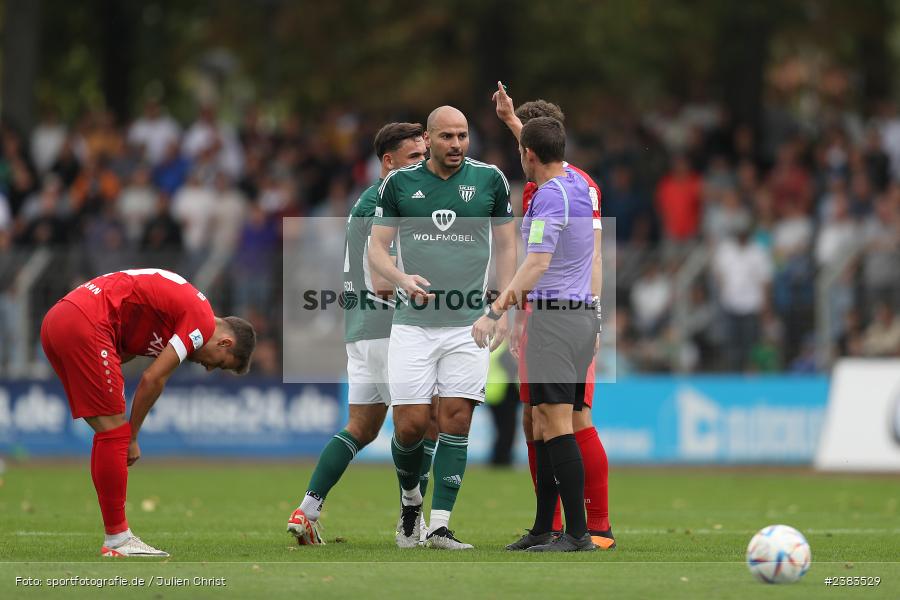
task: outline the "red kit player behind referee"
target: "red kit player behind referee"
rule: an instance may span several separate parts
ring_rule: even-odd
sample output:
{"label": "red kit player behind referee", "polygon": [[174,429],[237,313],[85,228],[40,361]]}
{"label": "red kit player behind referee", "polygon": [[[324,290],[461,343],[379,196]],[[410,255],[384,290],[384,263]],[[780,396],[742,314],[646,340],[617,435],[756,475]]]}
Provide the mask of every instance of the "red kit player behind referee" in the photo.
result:
{"label": "red kit player behind referee", "polygon": [[[218,368],[246,374],[256,342],[256,334],[248,322],[237,317],[216,318],[206,297],[178,274],[159,269],[136,269],[99,276],[71,291],[48,312],[42,323],[41,340],[45,353],[63,384],[74,420],[82,417],[95,431],[91,457],[91,474],[97,494],[106,534],[101,554],[108,557],[149,556],[165,557],[169,555],[143,542],[130,531],[125,514],[128,467],[142,456],[137,440],[140,427],[174,370],[186,359],[202,365],[209,371]],[[143,373],[134,396],[130,419],[125,414],[124,382],[120,366],[138,355],[154,358]]]}

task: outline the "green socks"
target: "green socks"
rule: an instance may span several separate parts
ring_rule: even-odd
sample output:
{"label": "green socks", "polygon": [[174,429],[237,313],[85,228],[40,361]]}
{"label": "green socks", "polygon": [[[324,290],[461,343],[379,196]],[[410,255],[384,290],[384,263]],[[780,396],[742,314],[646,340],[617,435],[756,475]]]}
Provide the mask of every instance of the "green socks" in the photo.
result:
{"label": "green socks", "polygon": [[408,448],[404,447],[393,436],[391,446],[392,455],[401,489],[407,491],[415,489],[418,490],[425,451],[423,440],[419,440],[414,446]]}
{"label": "green socks", "polygon": [[308,518],[316,521],[325,498],[331,489],[340,479],[349,464],[361,449],[361,445],[347,430],[340,430],[329,442],[321,453],[315,469],[310,480],[307,493],[301,506]]}
{"label": "green socks", "polygon": [[435,448],[438,442],[426,438],[423,442],[424,452],[420,469],[419,484],[421,493],[423,497],[426,495],[433,458],[435,453]]}
{"label": "green socks", "polygon": [[308,489],[324,499],[332,488],[339,480],[349,464],[362,447],[357,440],[346,430],[342,430],[333,436],[320,455],[319,459],[310,481]]}
{"label": "green socks", "polygon": [[440,433],[438,446],[433,461],[435,480],[432,504],[432,509],[440,511],[451,511],[455,502],[462,483],[467,461],[467,454],[468,436]]}

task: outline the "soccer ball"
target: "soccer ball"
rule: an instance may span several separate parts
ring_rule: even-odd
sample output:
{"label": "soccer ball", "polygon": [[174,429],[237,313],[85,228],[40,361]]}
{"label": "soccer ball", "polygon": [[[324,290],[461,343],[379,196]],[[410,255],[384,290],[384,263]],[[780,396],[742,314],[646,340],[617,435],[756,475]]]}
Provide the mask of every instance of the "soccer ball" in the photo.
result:
{"label": "soccer ball", "polygon": [[798,581],[809,569],[811,562],[811,552],[808,542],[798,530],[786,525],[771,525],[764,528],[754,535],[747,548],[746,559],[749,570],[758,580],[768,583],[792,583]]}

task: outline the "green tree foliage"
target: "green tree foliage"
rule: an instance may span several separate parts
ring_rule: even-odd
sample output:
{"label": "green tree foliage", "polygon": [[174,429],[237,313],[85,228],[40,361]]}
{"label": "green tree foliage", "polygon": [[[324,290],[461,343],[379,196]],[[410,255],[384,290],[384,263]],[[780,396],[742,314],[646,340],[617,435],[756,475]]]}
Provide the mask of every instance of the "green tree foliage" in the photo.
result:
{"label": "green tree foliage", "polygon": [[[119,112],[134,114],[146,94],[161,95],[180,117],[191,117],[201,81],[228,103],[254,102],[279,112],[298,110],[315,113],[338,105],[388,114],[400,107],[419,113],[446,101],[470,109],[489,95],[494,79],[508,80],[517,99],[542,95],[556,99],[573,109],[588,109],[612,97],[638,107],[666,96],[689,97],[699,90],[732,103],[751,117],[761,101],[764,70],[774,48],[801,42],[822,48],[845,63],[859,65],[865,80],[864,97],[887,93],[891,61],[889,39],[895,20],[897,0],[775,2],[755,0],[734,3],[717,0],[554,0],[457,0],[449,4],[403,0],[152,0],[140,3],[121,0],[42,0],[39,99],[57,104],[67,116],[117,98]],[[110,11],[127,26],[128,36],[110,37]],[[116,82],[126,81],[130,94],[111,94]],[[109,60],[109,52],[122,52],[118,60]]]}

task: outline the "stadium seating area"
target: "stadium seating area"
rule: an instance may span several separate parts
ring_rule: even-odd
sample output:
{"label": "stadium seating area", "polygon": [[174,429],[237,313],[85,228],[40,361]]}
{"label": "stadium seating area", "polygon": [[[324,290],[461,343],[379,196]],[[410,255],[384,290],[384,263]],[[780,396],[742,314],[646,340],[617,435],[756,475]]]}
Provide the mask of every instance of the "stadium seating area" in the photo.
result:
{"label": "stadium seating area", "polygon": [[[614,218],[617,247],[617,363],[619,371],[818,371],[825,356],[900,356],[900,117],[888,106],[873,117],[824,111],[804,120],[770,107],[759,137],[748,127],[731,123],[722,107],[706,103],[667,105],[646,114],[575,120],[569,124],[571,161],[592,173],[603,189],[603,215]],[[344,217],[358,193],[378,175],[370,141],[381,122],[339,109],[322,115],[269,119],[253,107],[234,120],[221,118],[211,107],[201,107],[192,121],[177,122],[161,105],[150,101],[136,120],[119,124],[109,112],[87,112],[70,124],[47,112],[31,132],[18,132],[4,125],[0,139],[0,372],[11,376],[42,373],[36,333],[45,310],[68,289],[94,274],[135,266],[157,266],[176,270],[209,290],[220,311],[249,316],[262,336],[255,367],[260,374],[280,373],[281,216]],[[772,277],[758,292],[763,301],[742,310],[747,319],[736,320],[719,290],[730,270],[721,268],[724,243],[743,232],[759,247]],[[473,137],[470,155],[499,164],[512,179],[522,179],[514,145],[487,105],[470,117]],[[50,252],[25,296],[18,287],[39,249]],[[746,347],[733,352],[737,340],[754,340]],[[701,267],[688,278],[691,264]]]}

